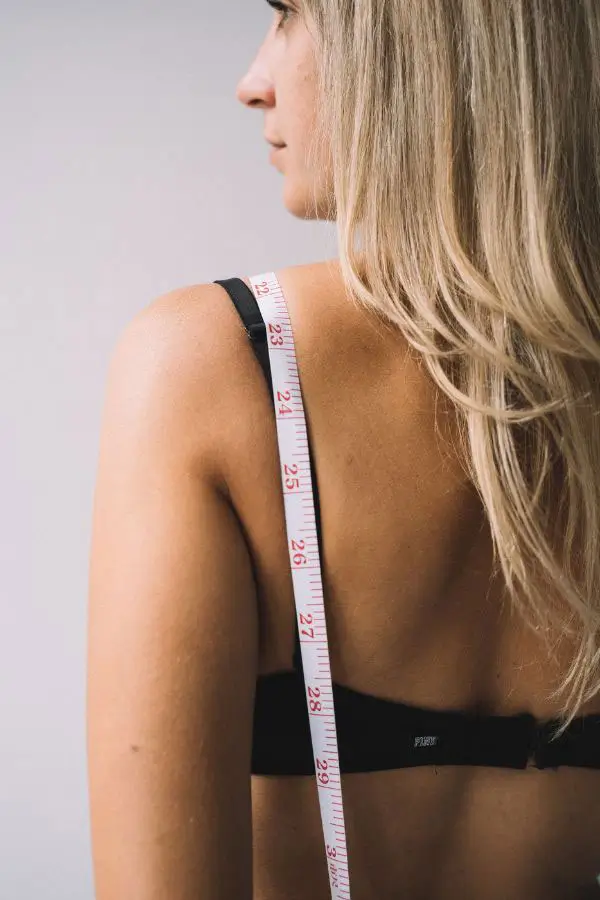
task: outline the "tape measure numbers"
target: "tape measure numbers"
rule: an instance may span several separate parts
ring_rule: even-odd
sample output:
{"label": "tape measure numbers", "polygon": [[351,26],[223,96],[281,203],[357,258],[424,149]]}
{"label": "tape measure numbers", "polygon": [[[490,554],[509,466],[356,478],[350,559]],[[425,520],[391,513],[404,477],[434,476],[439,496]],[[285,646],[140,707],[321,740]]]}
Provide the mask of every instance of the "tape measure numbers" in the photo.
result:
{"label": "tape measure numbers", "polygon": [[248,277],[265,324],[275,407],[277,435],[284,501],[286,529],[300,642],[316,778],[331,890],[332,900],[350,900],[349,872],[337,737],[323,591],[310,466],[307,428],[290,318],[282,290],[274,272]]}

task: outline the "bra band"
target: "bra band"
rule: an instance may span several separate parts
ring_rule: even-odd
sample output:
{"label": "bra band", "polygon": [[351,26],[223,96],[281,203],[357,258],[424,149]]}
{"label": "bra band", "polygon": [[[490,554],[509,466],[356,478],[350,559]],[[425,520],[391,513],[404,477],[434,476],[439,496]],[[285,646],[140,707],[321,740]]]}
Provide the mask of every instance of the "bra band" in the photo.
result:
{"label": "bra band", "polygon": [[[558,721],[538,722],[529,712],[512,716],[479,716],[458,711],[434,711],[366,695],[334,683],[333,690],[341,771],[345,773],[376,771],[419,766],[465,765],[523,769],[530,765],[540,769],[557,769],[560,765],[600,769],[600,715],[576,718],[563,735],[551,742]],[[285,775],[315,775],[303,683],[294,672],[282,672],[262,677],[255,707],[253,757],[252,771],[256,774]]]}

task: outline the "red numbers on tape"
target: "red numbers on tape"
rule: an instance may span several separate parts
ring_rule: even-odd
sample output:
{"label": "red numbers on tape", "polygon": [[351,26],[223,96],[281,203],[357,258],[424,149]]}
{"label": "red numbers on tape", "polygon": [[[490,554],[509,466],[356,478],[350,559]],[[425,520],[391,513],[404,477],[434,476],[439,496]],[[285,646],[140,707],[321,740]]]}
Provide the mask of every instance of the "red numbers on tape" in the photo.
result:
{"label": "red numbers on tape", "polygon": [[[309,699],[309,708],[311,712],[322,712],[322,706],[321,702],[318,698],[320,697],[320,688],[313,688],[309,686],[307,690]],[[325,767],[328,765],[325,761]]]}
{"label": "red numbers on tape", "polygon": [[278,411],[280,415],[284,415],[293,413],[293,408],[287,405],[291,399],[291,395],[290,391],[277,391],[277,399],[279,403]]}
{"label": "red numbers on tape", "polygon": [[265,281],[260,282],[254,282],[253,284],[257,295],[260,296],[264,295],[269,294],[270,290],[268,283]]}
{"label": "red numbers on tape", "polygon": [[282,327],[277,323],[269,323],[268,326],[269,337],[269,341],[272,346],[283,346],[284,340],[282,333]]}
{"label": "red numbers on tape", "polygon": [[291,559],[292,565],[296,568],[298,568],[308,564],[308,559],[306,555],[303,551],[305,551],[305,543],[304,539],[299,540],[293,539],[290,541],[292,554]]}
{"label": "red numbers on tape", "polygon": [[[294,578],[294,595],[302,652],[307,708],[310,719],[311,736],[332,900],[350,900],[349,876],[339,759],[335,734],[335,717],[320,567],[318,555],[314,505],[304,495],[311,495],[306,419],[303,406],[291,324],[284,296],[275,274],[271,271],[250,280],[265,322],[277,427],[277,436],[285,503],[286,525],[291,568]],[[301,463],[284,461],[301,458]]]}
{"label": "red numbers on tape", "polygon": [[284,481],[286,489],[291,492],[295,490],[300,490],[300,482],[298,476],[299,469],[297,464],[289,465],[285,463],[283,467],[285,476]]}
{"label": "red numbers on tape", "polygon": [[[309,626],[313,624],[313,617],[311,613],[306,614],[299,613],[299,620],[300,626],[304,625]],[[305,629],[301,628],[300,633],[311,639],[314,639],[314,628],[309,628]]]}

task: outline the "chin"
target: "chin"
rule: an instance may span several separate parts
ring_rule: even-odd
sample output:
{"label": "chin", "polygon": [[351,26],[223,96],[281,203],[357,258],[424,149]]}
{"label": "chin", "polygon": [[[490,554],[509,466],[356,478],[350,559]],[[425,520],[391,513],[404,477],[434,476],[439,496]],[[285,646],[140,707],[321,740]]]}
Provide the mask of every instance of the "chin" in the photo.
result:
{"label": "chin", "polygon": [[335,220],[335,214],[331,214],[325,197],[321,198],[317,197],[317,204],[316,209],[313,194],[309,189],[302,189],[297,186],[292,185],[288,180],[284,183],[283,200],[286,209],[290,214],[299,219],[320,221]]}

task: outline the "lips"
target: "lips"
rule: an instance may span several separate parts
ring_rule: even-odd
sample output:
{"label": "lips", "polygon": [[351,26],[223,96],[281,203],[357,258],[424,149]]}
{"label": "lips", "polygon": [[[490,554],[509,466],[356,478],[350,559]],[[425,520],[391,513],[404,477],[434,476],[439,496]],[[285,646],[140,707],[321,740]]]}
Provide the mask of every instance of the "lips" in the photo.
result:
{"label": "lips", "polygon": [[280,154],[283,149],[286,149],[286,147],[279,147],[273,146],[270,152],[270,159],[272,163],[278,160]]}

